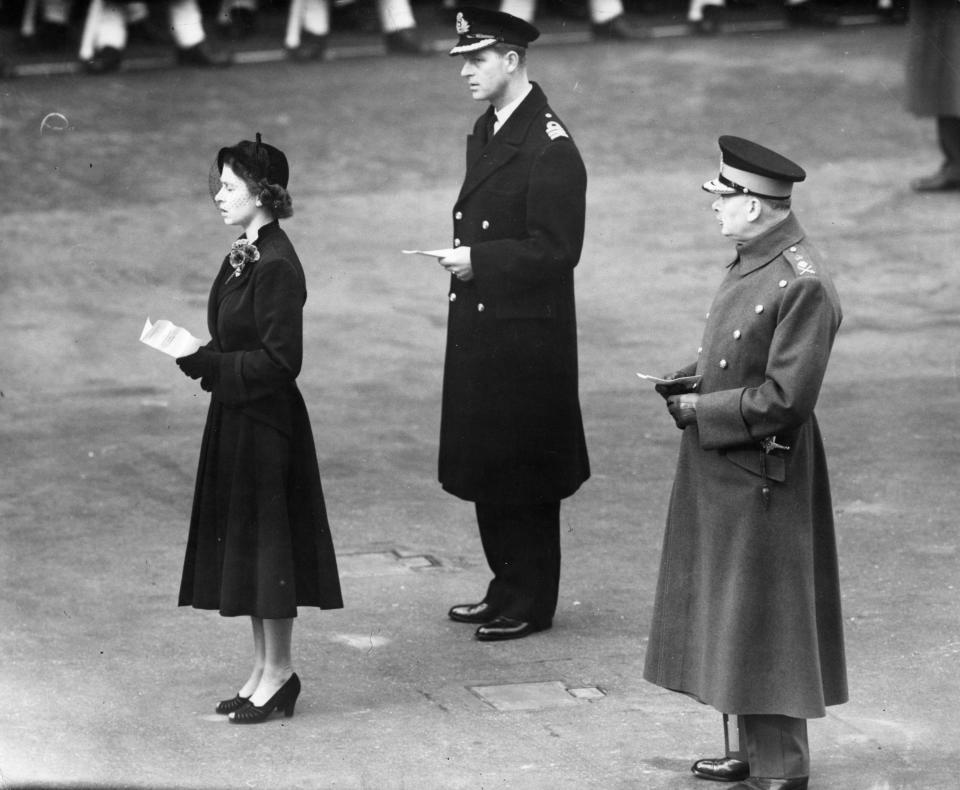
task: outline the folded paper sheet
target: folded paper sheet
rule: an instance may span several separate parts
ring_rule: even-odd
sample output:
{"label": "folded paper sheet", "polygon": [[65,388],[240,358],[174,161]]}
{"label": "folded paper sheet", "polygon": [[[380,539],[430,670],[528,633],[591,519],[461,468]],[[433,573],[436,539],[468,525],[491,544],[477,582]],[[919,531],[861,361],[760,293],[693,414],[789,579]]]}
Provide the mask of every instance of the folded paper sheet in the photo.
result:
{"label": "folded paper sheet", "polygon": [[152,324],[148,316],[140,337],[141,342],[170,356],[176,358],[187,356],[194,353],[203,345],[203,341],[195,337],[185,329],[177,326],[167,320],[160,320]]}

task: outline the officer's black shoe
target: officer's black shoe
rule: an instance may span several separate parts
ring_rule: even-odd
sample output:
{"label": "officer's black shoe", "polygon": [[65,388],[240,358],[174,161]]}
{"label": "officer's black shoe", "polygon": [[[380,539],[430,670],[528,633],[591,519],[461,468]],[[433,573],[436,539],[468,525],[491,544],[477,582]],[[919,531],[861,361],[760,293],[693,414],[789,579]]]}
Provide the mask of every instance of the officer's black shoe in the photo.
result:
{"label": "officer's black shoe", "polygon": [[205,40],[194,46],[177,49],[177,63],[181,66],[191,66],[208,68],[229,66],[233,60],[233,56],[231,52],[224,50],[213,50]]}
{"label": "officer's black shoe", "polygon": [[649,38],[648,34],[644,29],[635,27],[629,22],[624,14],[619,14],[606,22],[591,24],[591,31],[594,39],[600,40],[623,41],[639,40]]}
{"label": "officer's black shoe", "polygon": [[393,54],[424,56],[432,54],[432,50],[424,44],[415,28],[407,28],[388,33],[384,37],[384,41],[387,52]]}
{"label": "officer's black shoe", "polygon": [[289,58],[293,60],[300,62],[323,60],[326,53],[328,36],[324,35],[319,35],[311,33],[307,31],[302,31],[300,44],[298,47],[286,50]]}
{"label": "officer's black shoe", "polygon": [[496,612],[494,608],[484,600],[478,603],[455,605],[449,610],[448,615],[450,619],[458,622],[476,624],[483,624],[488,623],[496,618]]}
{"label": "officer's black shoe", "polygon": [[542,626],[526,621],[522,621],[507,617],[501,616],[479,627],[476,632],[476,638],[481,641],[497,641],[522,638],[539,631],[548,629],[551,625]]}
{"label": "officer's black shoe", "polygon": [[838,12],[820,6],[815,0],[806,0],[803,2],[785,6],[786,19],[790,25],[802,27],[835,27],[839,25],[840,19]]}
{"label": "officer's black shoe", "polygon": [[121,50],[113,47],[104,47],[95,51],[94,55],[88,60],[83,63],[83,68],[87,73],[97,75],[110,73],[118,71],[121,67],[123,55]]}
{"label": "officer's black shoe", "polygon": [[955,191],[960,190],[960,174],[955,175],[943,170],[941,170],[931,175],[917,178],[910,182],[911,187],[914,191],[923,192]]}
{"label": "officer's black shoe", "polygon": [[733,758],[727,757],[715,759],[702,759],[695,762],[691,768],[692,773],[699,778],[725,782],[735,782],[744,780],[749,777],[749,763]]}
{"label": "officer's black shoe", "polygon": [[771,778],[751,777],[746,780],[731,786],[731,790],[808,790],[808,777],[786,778]]}

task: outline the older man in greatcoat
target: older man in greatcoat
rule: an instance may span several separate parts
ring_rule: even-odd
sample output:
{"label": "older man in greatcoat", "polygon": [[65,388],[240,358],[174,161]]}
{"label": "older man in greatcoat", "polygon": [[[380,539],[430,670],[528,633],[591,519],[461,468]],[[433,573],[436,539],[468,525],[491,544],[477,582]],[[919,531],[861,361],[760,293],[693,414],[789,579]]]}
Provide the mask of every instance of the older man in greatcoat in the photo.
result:
{"label": "older man in greatcoat", "polygon": [[578,149],[538,85],[527,78],[526,47],[539,35],[536,27],[518,18],[488,9],[461,8],[457,16],[458,41],[450,55],[463,55],[462,73],[474,99],[491,104],[467,138],[467,172],[453,211],[454,247],[438,252],[439,262],[450,274],[448,331],[444,373],[438,477],[445,491],[474,503],[483,549],[493,577],[481,602],[453,606],[448,613],[454,621],[477,624],[476,638],[486,641],[519,638],[551,627],[557,603],[560,571],[560,506],[590,475],[579,401],[574,279],[584,234],[586,174]]}
{"label": "older man in greatcoat", "polygon": [[847,690],[834,522],[824,450],[814,410],[841,315],[839,300],[823,262],[789,207],[792,185],[806,176],[802,169],[778,153],[741,138],[721,136],[722,165],[718,177],[703,186],[716,197],[712,206],[724,235],[736,242],[736,251],[709,312],[698,360],[657,386],[683,435],[668,515],[644,677],[654,684],[689,695],[738,721],[727,733],[727,753],[723,758],[698,760],[691,770],[700,778],[734,782],[745,790],[806,790],[810,771],[806,719],[825,716],[825,706],[846,702]]}
{"label": "older man in greatcoat", "polygon": [[906,108],[917,117],[935,117],[937,136],[943,157],[940,168],[930,175],[914,179],[910,185],[918,192],[960,191],[960,4],[954,0],[911,0],[909,10],[908,47],[906,63]]}

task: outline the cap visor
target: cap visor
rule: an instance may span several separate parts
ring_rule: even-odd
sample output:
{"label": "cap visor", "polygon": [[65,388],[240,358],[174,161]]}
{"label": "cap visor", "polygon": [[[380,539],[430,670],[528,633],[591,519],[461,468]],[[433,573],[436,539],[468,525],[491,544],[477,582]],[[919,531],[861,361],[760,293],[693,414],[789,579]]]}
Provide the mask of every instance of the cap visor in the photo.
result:
{"label": "cap visor", "polygon": [[702,184],[702,189],[707,192],[719,195],[726,195],[737,194],[738,191],[724,184],[715,178]]}
{"label": "cap visor", "polygon": [[475,51],[492,46],[498,43],[496,39],[491,38],[469,43],[471,44],[456,45],[449,51],[449,55],[453,56]]}

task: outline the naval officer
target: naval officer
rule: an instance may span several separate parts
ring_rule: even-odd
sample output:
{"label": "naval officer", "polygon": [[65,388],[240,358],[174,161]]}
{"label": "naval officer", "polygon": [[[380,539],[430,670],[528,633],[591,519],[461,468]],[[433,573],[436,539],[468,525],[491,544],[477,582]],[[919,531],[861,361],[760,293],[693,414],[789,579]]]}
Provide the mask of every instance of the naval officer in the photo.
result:
{"label": "naval officer", "polygon": [[574,294],[574,269],[579,260],[584,236],[586,171],[568,128],[549,105],[542,89],[527,76],[527,48],[540,34],[531,23],[494,10],[464,8],[457,13],[458,41],[449,54],[463,56],[462,75],[474,100],[490,103],[467,138],[465,179],[452,211],[454,245],[440,254],[439,263],[450,273],[447,342],[444,370],[438,476],[445,491],[474,504],[483,550],[493,578],[480,602],[452,606],[449,618],[477,625],[476,638],[486,641],[520,638],[551,627],[558,599],[560,568],[560,506],[590,475],[578,393],[577,333]]}
{"label": "naval officer", "polygon": [[692,770],[700,778],[735,782],[744,790],[806,790],[809,774],[807,719],[825,716],[825,707],[848,700],[833,514],[824,448],[814,411],[841,316],[839,300],[823,261],[790,208],[792,185],[806,178],[803,170],[784,156],[740,137],[722,136],[720,174],[702,187],[715,196],[712,207],[722,232],[737,248],[708,313],[698,360],[671,377],[701,376],[696,385],[657,385],[683,435],[668,514],[644,677],[654,684],[689,695],[737,721],[727,732],[727,753],[723,758],[697,760]]}

